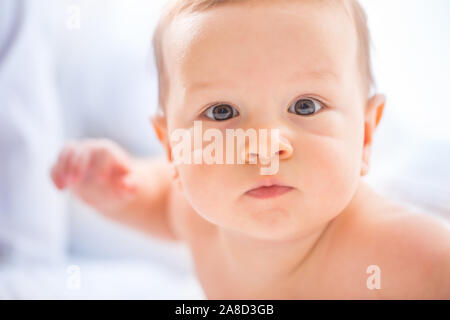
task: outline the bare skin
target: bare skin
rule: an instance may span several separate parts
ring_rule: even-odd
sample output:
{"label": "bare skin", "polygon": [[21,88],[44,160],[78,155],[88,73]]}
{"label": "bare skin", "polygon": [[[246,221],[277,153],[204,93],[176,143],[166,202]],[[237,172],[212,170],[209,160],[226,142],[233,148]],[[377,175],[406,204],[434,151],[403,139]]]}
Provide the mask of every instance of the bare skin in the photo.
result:
{"label": "bare skin", "polygon": [[[362,181],[357,192],[345,211],[328,223],[325,229],[308,237],[282,242],[260,241],[240,235],[224,237],[223,230],[200,216],[188,202],[178,182],[173,179],[170,164],[164,159],[128,163],[128,169],[125,174],[107,176],[108,183],[96,186],[94,182],[103,183],[105,170],[94,166],[81,168],[82,161],[77,163],[75,155],[84,149],[92,158],[96,153],[92,150],[104,150],[103,156],[110,157],[110,161],[97,161],[117,169],[125,165],[115,157],[115,145],[102,141],[88,141],[67,145],[52,171],[53,182],[61,189],[68,188],[84,201],[88,202],[81,191],[83,184],[90,183],[90,193],[95,187],[97,199],[88,203],[109,218],[125,224],[140,231],[172,241],[183,241],[190,247],[197,275],[208,299],[439,299],[449,298],[449,232],[447,228],[431,218],[409,211],[376,193]],[[378,265],[381,270],[381,289],[368,289],[366,283],[368,276],[366,270],[369,265]],[[116,193],[113,199],[123,202],[113,210],[105,210],[105,202],[113,189]],[[142,177],[142,167],[146,167],[148,180],[136,178],[138,171]],[[157,188],[153,186],[168,186],[165,188]],[[130,185],[124,187],[124,180]]]}
{"label": "bare skin", "polygon": [[[225,5],[195,15],[178,17],[170,26],[164,40],[168,72],[173,77],[165,114],[152,119],[153,128],[166,150],[166,159],[138,160],[131,157],[118,146],[106,141],[77,142],[63,150],[51,173],[57,188],[68,188],[86,202],[108,217],[143,231],[168,239],[186,242],[190,246],[198,277],[209,299],[273,299],[332,298],[345,299],[450,298],[450,233],[446,226],[424,215],[411,212],[376,193],[360,178],[368,173],[373,136],[382,116],[385,100],[383,95],[365,96],[356,57],[358,45],[353,24],[343,7],[318,5],[316,1],[267,2],[242,9],[245,4]],[[251,187],[267,178],[258,174],[259,165],[173,164],[171,133],[178,128],[192,130],[195,120],[202,121],[204,127],[224,131],[229,128],[280,129],[279,145],[280,167],[274,177],[291,188],[291,192],[269,199],[257,199],[247,195]],[[203,111],[206,106],[220,101],[239,111],[237,116],[221,121],[208,118]],[[288,106],[298,99],[308,99],[324,105],[320,111],[306,117],[292,112]],[[367,267],[377,265],[381,271],[381,289],[367,288]]]}
{"label": "bare skin", "polygon": [[[430,218],[407,210],[373,191],[369,186],[362,182],[352,202],[346,211],[333,220],[323,232],[308,239],[282,243],[263,243],[239,236],[235,243],[223,242],[220,228],[202,219],[186,201],[181,190],[174,183],[169,200],[172,225],[180,240],[186,241],[191,249],[199,279],[209,299],[447,299],[450,295],[450,258],[448,252],[450,240],[448,228]],[[381,289],[368,289],[366,283],[369,275],[366,271],[369,265],[378,265],[381,270]],[[397,246],[392,250],[394,240]]]}

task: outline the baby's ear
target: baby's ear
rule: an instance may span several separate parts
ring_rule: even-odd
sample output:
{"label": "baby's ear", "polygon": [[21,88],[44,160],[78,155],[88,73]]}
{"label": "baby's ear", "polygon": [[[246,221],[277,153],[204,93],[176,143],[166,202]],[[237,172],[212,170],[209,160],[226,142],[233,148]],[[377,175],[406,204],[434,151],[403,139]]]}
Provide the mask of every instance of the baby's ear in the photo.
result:
{"label": "baby's ear", "polygon": [[371,145],[373,136],[375,130],[379,124],[382,117],[386,101],[386,97],[381,94],[376,94],[370,98],[367,102],[365,112],[365,144],[370,143]]}
{"label": "baby's ear", "polygon": [[378,125],[382,117],[384,109],[386,102],[386,96],[382,94],[376,94],[370,98],[367,102],[366,108],[365,112],[366,122],[370,122],[374,125],[374,130]]}
{"label": "baby's ear", "polygon": [[166,118],[163,114],[159,113],[155,114],[150,117],[150,121],[152,125],[158,139],[160,141],[164,148],[166,152],[167,159],[170,163],[171,159],[171,152],[170,143],[168,135],[167,124]]}
{"label": "baby's ear", "polygon": [[379,124],[382,117],[386,101],[386,97],[381,94],[376,94],[367,101],[365,112],[364,127],[364,143],[362,161],[361,175],[365,175],[368,173],[369,169],[371,150],[372,143],[375,130]]}

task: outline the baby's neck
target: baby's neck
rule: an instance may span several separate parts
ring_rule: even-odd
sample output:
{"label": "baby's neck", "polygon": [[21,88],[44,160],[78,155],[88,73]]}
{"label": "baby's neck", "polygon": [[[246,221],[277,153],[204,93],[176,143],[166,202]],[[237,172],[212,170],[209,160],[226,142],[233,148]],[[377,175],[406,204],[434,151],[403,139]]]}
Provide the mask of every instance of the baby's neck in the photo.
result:
{"label": "baby's neck", "polygon": [[225,253],[227,259],[226,261],[228,268],[235,270],[240,273],[250,275],[256,279],[264,279],[268,281],[278,281],[282,278],[290,277],[308,258],[312,253],[322,237],[325,234],[328,224],[306,235],[295,239],[283,241],[262,240],[257,239],[232,231],[223,229],[219,231],[219,239],[222,246],[221,250]]}

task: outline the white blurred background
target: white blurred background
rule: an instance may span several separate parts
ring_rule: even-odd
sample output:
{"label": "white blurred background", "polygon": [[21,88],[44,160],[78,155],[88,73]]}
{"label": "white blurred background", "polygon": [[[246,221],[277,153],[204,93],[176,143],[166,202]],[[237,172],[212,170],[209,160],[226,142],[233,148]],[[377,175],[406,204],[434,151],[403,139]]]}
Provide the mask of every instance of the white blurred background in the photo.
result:
{"label": "white blurred background", "polygon": [[450,13],[450,2],[445,0],[379,0],[375,1],[364,0],[360,2],[366,9],[374,47],[373,54],[373,65],[379,91],[387,95],[387,103],[384,116],[375,139],[371,171],[367,179],[381,191],[404,203],[448,220],[450,216],[450,103],[448,96],[450,89],[450,21],[447,17]]}
{"label": "white blurred background", "polygon": [[[155,299],[164,298],[203,299],[203,294],[193,274],[191,261],[186,247],[138,234],[100,217],[69,196],[57,192],[51,185],[48,173],[57,153],[67,140],[88,137],[104,137],[113,139],[138,156],[159,155],[162,151],[148,122],[149,117],[156,107],[156,78],[150,47],[150,38],[163,1],[125,0],[0,0],[0,299],[69,298]],[[447,95],[450,90],[450,2],[446,0],[361,0],[367,11],[374,45],[373,64],[379,91],[388,95],[385,113],[376,135],[370,172],[365,179],[379,191],[428,214],[435,215],[445,221],[450,220],[450,105]]]}

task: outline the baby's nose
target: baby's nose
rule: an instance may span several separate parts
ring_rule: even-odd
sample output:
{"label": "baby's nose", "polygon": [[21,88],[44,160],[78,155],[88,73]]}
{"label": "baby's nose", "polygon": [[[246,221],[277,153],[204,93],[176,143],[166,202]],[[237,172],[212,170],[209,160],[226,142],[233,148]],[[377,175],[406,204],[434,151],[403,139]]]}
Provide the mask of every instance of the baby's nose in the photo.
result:
{"label": "baby's nose", "polygon": [[[256,165],[258,158],[262,162],[266,164],[271,162],[275,156],[280,160],[284,160],[290,158],[293,152],[293,148],[288,139],[284,137],[279,136],[277,137],[272,137],[272,141],[261,145],[261,142],[257,147],[251,148],[247,143],[244,149],[242,157],[244,159],[246,164],[252,163]],[[265,150],[261,148],[265,146]]]}
{"label": "baby's nose", "polygon": [[286,159],[290,158],[293,152],[293,148],[288,139],[284,137],[279,137],[279,139],[277,145],[277,150],[275,151],[279,158],[280,159]]}

